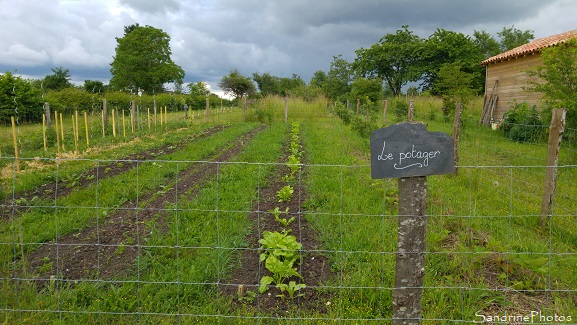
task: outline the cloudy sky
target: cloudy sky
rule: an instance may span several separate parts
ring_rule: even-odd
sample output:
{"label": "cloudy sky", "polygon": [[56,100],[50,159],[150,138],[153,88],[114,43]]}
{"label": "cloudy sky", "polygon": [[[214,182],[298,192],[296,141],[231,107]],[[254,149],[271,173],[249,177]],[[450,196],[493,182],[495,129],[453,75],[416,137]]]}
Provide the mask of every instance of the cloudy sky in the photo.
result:
{"label": "cloudy sky", "polygon": [[220,79],[235,67],[246,76],[267,72],[280,77],[291,77],[294,72],[308,82],[316,70],[328,71],[333,56],[341,54],[351,62],[355,56],[354,51],[362,47],[369,47],[387,33],[393,33],[403,25],[425,39],[439,27],[472,36],[474,30],[484,30],[494,35],[506,26],[533,31],[536,38],[545,37],[577,28],[577,0],[289,0],[11,0],[0,0],[0,73],[9,71],[27,78],[39,79],[52,73],[51,68],[62,67],[69,69],[73,83],[81,84],[86,80],[101,80],[106,84],[111,77],[109,69],[115,53],[116,37],[122,37],[124,26],[136,23],[161,29],[171,36],[172,60],[186,71],[185,82],[205,81],[215,90]]}

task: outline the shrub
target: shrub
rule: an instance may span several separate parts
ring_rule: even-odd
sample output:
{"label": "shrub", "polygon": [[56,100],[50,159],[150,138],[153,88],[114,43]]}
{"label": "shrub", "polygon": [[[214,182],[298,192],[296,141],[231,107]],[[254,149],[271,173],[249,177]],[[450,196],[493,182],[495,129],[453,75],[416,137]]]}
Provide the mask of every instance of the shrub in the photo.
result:
{"label": "shrub", "polygon": [[347,108],[344,104],[340,102],[336,102],[335,106],[333,107],[333,111],[335,115],[342,119],[344,123],[348,125],[353,117],[353,111]]}
{"label": "shrub", "polygon": [[516,142],[533,142],[538,140],[543,136],[544,124],[535,106],[529,107],[529,103],[523,102],[521,103],[515,103],[511,109],[504,114],[503,121],[501,127],[505,136]]}
{"label": "shrub", "polygon": [[395,98],[392,102],[391,104],[392,112],[395,116],[397,120],[398,121],[402,121],[407,119],[408,115],[409,104],[404,100],[400,98]]}

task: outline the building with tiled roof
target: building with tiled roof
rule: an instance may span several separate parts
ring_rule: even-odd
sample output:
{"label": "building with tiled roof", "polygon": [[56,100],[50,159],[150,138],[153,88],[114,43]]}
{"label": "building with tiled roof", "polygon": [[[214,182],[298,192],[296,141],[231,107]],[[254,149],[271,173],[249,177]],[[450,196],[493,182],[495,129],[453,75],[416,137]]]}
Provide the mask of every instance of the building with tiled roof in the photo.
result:
{"label": "building with tiled roof", "polygon": [[519,102],[527,102],[531,105],[538,105],[543,94],[525,90],[531,87],[530,82],[537,81],[526,72],[542,64],[540,52],[542,49],[564,43],[567,39],[577,38],[577,29],[571,31],[551,36],[538,39],[487,59],[481,62],[481,65],[486,67],[485,95],[485,101],[481,122],[486,125],[501,120],[504,114],[511,106],[514,101]]}

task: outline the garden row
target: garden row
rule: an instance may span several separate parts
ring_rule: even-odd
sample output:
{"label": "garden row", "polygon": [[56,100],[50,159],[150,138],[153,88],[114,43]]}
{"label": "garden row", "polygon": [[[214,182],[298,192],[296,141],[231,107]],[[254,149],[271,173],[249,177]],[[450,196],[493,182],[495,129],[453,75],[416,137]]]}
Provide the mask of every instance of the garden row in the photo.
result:
{"label": "garden row", "polygon": [[[293,139],[295,127],[273,122],[251,140],[243,141],[241,153],[224,163],[215,163],[203,146],[211,145],[221,148],[257,126],[233,125],[209,137],[196,139],[173,156],[139,162],[122,181],[111,183],[116,177],[105,179],[57,200],[26,206],[28,210],[6,224],[0,242],[8,257],[2,261],[3,294],[0,298],[1,317],[21,324],[50,318],[68,322],[131,323],[162,322],[244,324],[275,322],[289,324],[347,323],[385,323],[390,321],[395,267],[398,193],[396,181],[370,179],[368,140],[327,112],[324,105],[309,105],[298,121],[298,139]],[[494,131],[466,122],[461,135],[459,175],[428,176],[429,197],[425,283],[423,299],[423,322],[440,323],[473,322],[477,314],[517,314],[536,309],[547,315],[577,315],[574,245],[577,241],[574,219],[575,167],[560,168],[554,213],[545,233],[536,226],[541,199],[539,189],[544,178],[546,150],[537,144],[519,144],[494,135]],[[122,205],[131,201],[143,214],[156,196],[167,203],[151,209],[152,216],[136,224],[141,233],[131,229],[121,240],[110,244],[93,240],[86,245],[100,244],[101,251],[110,247],[114,258],[137,248],[129,270],[79,281],[54,279],[54,286],[35,287],[32,275],[22,276],[13,257],[31,255],[41,243],[65,236],[80,237],[88,222],[74,226],[75,220],[66,217],[72,210],[87,212],[102,230],[107,229],[106,221],[117,212],[134,213],[134,208]],[[197,160],[191,164],[213,163],[216,170],[189,190],[175,190],[189,159]],[[429,119],[428,130],[450,132],[453,123]],[[56,260],[52,257],[36,267],[51,270]],[[275,274],[273,266],[282,263],[286,276]],[[32,234],[41,234],[45,227],[52,236],[30,238]],[[111,265],[102,257],[100,271]],[[285,239],[291,247],[277,245]],[[50,271],[43,278],[50,285]],[[69,199],[84,192],[73,202]]]}

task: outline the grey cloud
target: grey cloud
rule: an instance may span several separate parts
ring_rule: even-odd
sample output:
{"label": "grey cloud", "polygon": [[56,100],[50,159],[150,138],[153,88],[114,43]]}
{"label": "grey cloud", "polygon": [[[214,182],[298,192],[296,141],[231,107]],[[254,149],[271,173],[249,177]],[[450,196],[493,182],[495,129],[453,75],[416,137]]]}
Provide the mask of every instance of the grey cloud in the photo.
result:
{"label": "grey cloud", "polygon": [[185,70],[185,81],[206,81],[215,89],[220,78],[236,67],[246,76],[257,72],[289,77],[295,72],[308,81],[316,70],[327,70],[334,55],[342,54],[345,59],[352,60],[356,49],[371,46],[387,33],[392,33],[406,25],[419,36],[426,38],[439,27],[472,35],[473,30],[483,29],[493,34],[503,27],[515,24],[517,28],[534,30],[537,38],[575,28],[572,12],[577,10],[576,1],[564,0],[491,0],[479,1],[457,0],[274,0],[196,0],[192,1],[160,0],[117,0],[121,7],[113,7],[116,2],[46,0],[40,1],[0,0],[0,30],[10,33],[0,32],[0,67],[11,71],[25,67],[28,75],[36,67],[40,78],[50,72],[50,68],[60,66],[70,69],[74,80],[110,78],[109,70],[116,44],[115,37],[122,37],[124,26],[137,23],[162,29],[170,35],[173,60]]}
{"label": "grey cloud", "polygon": [[174,0],[120,0],[120,4],[130,7],[139,12],[151,14],[163,14],[167,12],[174,12],[179,10],[180,6],[178,1]]}

